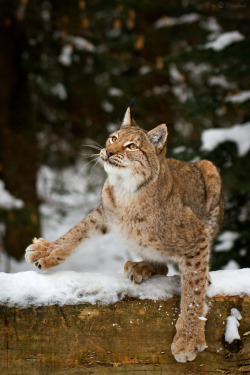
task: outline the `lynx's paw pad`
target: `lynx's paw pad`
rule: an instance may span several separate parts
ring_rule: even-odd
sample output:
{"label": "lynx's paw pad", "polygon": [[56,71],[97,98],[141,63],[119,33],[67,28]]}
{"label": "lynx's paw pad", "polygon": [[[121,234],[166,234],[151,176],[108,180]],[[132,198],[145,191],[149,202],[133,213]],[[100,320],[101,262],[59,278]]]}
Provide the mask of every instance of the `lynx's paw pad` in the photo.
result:
{"label": "lynx's paw pad", "polygon": [[27,247],[25,253],[25,257],[26,261],[30,263],[35,265],[38,269],[42,269],[45,270],[53,267],[60,264],[64,259],[60,257],[59,253],[60,253],[61,249],[57,248],[56,248],[54,244],[42,238],[36,239],[36,237],[33,241],[33,242],[34,243]]}
{"label": "lynx's paw pad", "polygon": [[124,267],[124,271],[128,278],[135,283],[140,283],[144,280],[150,279],[149,278],[153,275],[154,275],[158,273],[164,275],[166,275],[168,270],[167,266],[163,265],[154,266],[154,265],[144,261],[140,262],[137,262],[127,261]]}
{"label": "lynx's paw pad", "polygon": [[178,330],[171,346],[171,350],[176,360],[176,361],[184,363],[184,362],[189,361],[193,361],[196,357],[198,352],[200,352],[204,350],[207,346],[205,340],[204,332],[200,332],[200,335],[196,333],[195,335],[191,335],[193,334],[184,330],[180,330],[179,332]]}

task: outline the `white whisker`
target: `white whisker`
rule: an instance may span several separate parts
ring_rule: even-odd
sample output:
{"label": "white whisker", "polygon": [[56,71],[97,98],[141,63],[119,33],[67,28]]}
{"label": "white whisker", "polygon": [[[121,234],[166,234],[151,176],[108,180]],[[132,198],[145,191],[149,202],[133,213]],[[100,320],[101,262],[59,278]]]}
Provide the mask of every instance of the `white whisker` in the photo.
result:
{"label": "white whisker", "polygon": [[81,146],[93,148],[99,150],[100,150],[104,147],[97,147],[96,145],[92,145],[85,144],[81,145]]}
{"label": "white whisker", "polygon": [[90,173],[91,173],[93,169],[97,164],[100,160],[99,158],[98,158],[94,165],[92,167],[90,171]]}
{"label": "white whisker", "polygon": [[97,160],[99,160],[99,156],[97,159],[96,158],[91,160],[87,163],[81,167],[81,171],[84,167],[85,169],[88,165],[96,160],[99,161]]}
{"label": "white whisker", "polygon": [[98,146],[102,148],[104,147],[100,145],[100,144],[93,140],[94,143]]}
{"label": "white whisker", "polygon": [[79,155],[85,157],[86,158],[99,156],[99,153],[92,154],[78,153]]}

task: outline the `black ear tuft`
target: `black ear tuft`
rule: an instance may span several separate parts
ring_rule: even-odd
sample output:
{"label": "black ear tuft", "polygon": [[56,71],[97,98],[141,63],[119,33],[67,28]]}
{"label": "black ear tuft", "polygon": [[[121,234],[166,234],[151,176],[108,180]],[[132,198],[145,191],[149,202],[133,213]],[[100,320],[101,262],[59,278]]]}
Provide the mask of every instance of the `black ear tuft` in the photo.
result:
{"label": "black ear tuft", "polygon": [[132,97],[131,102],[129,107],[131,108],[129,109],[132,109],[135,103],[135,99],[136,101],[135,97]]}

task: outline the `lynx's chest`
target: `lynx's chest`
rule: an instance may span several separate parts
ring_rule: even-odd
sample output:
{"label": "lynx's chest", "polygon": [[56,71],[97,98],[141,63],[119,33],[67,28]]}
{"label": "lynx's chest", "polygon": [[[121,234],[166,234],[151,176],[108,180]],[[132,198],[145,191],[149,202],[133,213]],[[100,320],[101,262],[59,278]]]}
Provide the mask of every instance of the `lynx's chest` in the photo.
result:
{"label": "lynx's chest", "polygon": [[164,240],[162,233],[165,231],[166,223],[166,218],[163,217],[163,212],[160,208],[155,197],[148,198],[144,197],[126,195],[116,191],[112,186],[107,185],[103,191],[102,196],[106,219],[110,231],[114,232],[130,247],[135,249],[140,255],[144,254],[144,259],[146,253],[153,254],[155,254],[156,261],[159,257],[158,251],[161,250]]}

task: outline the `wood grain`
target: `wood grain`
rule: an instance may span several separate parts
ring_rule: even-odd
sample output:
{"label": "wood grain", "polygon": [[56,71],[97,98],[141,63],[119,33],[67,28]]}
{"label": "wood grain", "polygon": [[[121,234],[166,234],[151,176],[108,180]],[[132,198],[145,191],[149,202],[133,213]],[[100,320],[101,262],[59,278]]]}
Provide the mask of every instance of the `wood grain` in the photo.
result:
{"label": "wood grain", "polygon": [[[166,301],[160,301],[129,299],[107,306],[84,304],[79,305],[55,306],[48,306],[24,309],[0,307],[0,374],[5,375],[90,374],[100,374],[104,375],[115,374],[215,374],[250,374],[250,334],[246,333],[250,331],[250,297],[226,297],[218,296],[208,300],[210,309],[207,316],[206,333],[208,348],[197,356],[195,361],[183,364],[176,362],[169,349],[175,333],[175,323],[179,313],[179,297],[175,297]],[[224,343],[224,336],[226,321],[232,307],[236,307],[241,312],[242,318],[239,329],[241,340],[229,346]]]}

